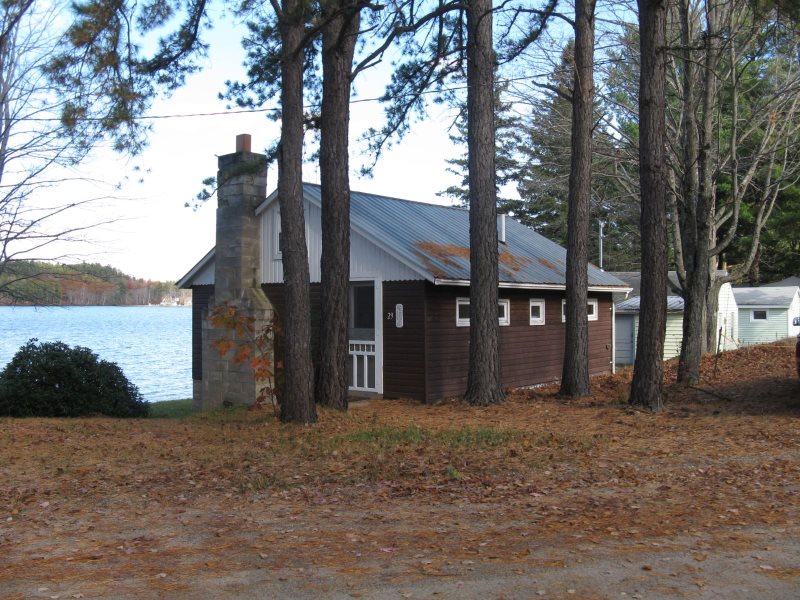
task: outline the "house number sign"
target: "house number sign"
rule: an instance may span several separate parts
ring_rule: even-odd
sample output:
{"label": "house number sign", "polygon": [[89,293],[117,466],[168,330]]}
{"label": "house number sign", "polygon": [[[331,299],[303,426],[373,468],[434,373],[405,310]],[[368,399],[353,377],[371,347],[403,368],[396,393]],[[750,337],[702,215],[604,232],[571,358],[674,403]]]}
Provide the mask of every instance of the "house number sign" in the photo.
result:
{"label": "house number sign", "polygon": [[396,328],[403,328],[403,304],[396,304],[394,314],[394,319]]}

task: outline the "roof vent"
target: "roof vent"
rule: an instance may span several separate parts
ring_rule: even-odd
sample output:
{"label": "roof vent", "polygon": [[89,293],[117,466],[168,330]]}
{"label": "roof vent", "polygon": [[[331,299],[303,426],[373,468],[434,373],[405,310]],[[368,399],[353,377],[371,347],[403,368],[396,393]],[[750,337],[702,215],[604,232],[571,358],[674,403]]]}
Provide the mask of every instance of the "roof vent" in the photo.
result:
{"label": "roof vent", "polygon": [[499,233],[499,242],[505,245],[506,241],[506,214],[500,214]]}

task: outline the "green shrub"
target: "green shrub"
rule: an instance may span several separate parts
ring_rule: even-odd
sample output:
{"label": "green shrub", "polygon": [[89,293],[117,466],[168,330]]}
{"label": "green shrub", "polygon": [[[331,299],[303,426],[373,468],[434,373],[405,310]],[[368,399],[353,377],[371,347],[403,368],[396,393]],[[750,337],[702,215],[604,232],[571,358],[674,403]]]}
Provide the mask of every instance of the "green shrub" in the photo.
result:
{"label": "green shrub", "polygon": [[61,342],[38,343],[35,338],[23,345],[0,374],[0,415],[19,417],[73,417],[97,414],[118,417],[147,417],[149,408],[137,387],[127,379],[118,365],[98,358],[90,349],[78,346],[71,347]]}

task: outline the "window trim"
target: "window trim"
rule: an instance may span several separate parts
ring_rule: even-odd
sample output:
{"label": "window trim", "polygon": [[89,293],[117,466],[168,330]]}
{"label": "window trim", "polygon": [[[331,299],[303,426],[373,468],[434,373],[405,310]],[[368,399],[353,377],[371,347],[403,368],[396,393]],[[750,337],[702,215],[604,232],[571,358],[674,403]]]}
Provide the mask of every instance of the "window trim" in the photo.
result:
{"label": "window trim", "polygon": [[[545,325],[545,300],[538,298],[529,299],[529,325],[536,326]],[[531,314],[531,308],[535,305],[540,306],[540,318],[534,318]]]}
{"label": "window trim", "polygon": [[[469,306],[470,304],[470,297],[456,297],[456,327],[470,327],[470,318],[464,319],[459,317],[459,308],[464,305]],[[505,317],[498,317],[498,324],[501,326],[510,326],[510,299],[499,298],[498,301],[498,306],[503,306],[504,308]]]}
{"label": "window trim", "polygon": [[[766,308],[759,308],[755,309],[750,309],[750,322],[761,322],[769,320],[769,310]],[[756,318],[754,314],[758,312],[764,312],[764,318]]]}
{"label": "window trim", "polygon": [[500,326],[510,326],[511,321],[510,318],[510,299],[498,299],[498,306],[503,306],[505,317],[498,317],[498,322]]}
{"label": "window trim", "polygon": [[469,298],[464,298],[460,297],[456,299],[456,323],[457,327],[467,327],[471,324],[469,318],[465,319],[460,318],[460,307],[463,305],[469,306]]}
{"label": "window trim", "polygon": [[[587,321],[598,321],[599,317],[599,303],[597,298],[587,298]],[[564,323],[566,322],[565,308],[566,304],[566,299],[562,299],[561,308],[561,322]],[[588,309],[589,305],[593,307],[593,314],[588,314]]]}

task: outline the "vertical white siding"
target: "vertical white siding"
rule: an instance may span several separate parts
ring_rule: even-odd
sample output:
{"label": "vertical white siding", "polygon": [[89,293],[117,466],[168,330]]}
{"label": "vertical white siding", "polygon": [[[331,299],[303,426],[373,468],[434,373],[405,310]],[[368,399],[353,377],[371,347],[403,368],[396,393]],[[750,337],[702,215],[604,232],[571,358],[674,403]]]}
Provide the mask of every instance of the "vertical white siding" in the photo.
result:
{"label": "vertical white siding", "polygon": [[378,276],[384,281],[421,280],[421,276],[354,231],[351,235],[351,251],[350,268],[351,278]]}
{"label": "vertical white siding", "polygon": [[683,312],[679,313],[667,313],[664,349],[664,359],[666,360],[680,355],[682,342]]}
{"label": "vertical white siding", "polygon": [[[385,281],[418,280],[422,277],[356,232],[351,232],[351,243],[350,272],[351,278],[378,278]],[[276,244],[274,237],[277,230],[275,223],[279,216],[278,203],[276,201],[261,214],[262,247],[261,256],[262,283],[279,283],[283,281],[282,262],[275,252]],[[321,235],[321,209],[307,200],[305,204],[306,222],[306,236],[309,255],[309,269],[311,282],[319,282],[321,278],[320,265],[322,240]]]}
{"label": "vertical white siding", "polygon": [[738,347],[739,331],[739,312],[730,283],[724,283],[720,290],[718,300],[717,327],[717,331],[722,330],[722,336],[719,350],[731,350]]}
{"label": "vertical white siding", "polygon": [[215,265],[214,260],[210,260],[192,279],[192,285],[214,285],[214,267]]}
{"label": "vertical white siding", "polygon": [[276,257],[276,242],[274,238],[276,227],[276,220],[279,218],[278,203],[274,201],[261,215],[261,281],[267,283],[273,283],[281,281],[283,277],[281,261]]}

